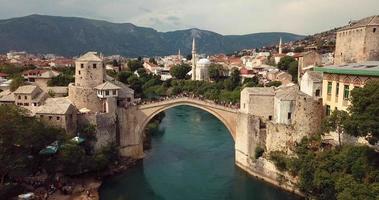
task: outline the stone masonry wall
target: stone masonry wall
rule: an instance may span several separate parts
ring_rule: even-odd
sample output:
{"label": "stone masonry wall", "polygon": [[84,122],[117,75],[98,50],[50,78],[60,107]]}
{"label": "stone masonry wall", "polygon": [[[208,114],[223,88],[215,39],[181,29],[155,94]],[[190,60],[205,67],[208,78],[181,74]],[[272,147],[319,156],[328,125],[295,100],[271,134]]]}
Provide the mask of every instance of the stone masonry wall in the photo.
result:
{"label": "stone masonry wall", "polygon": [[94,89],[81,87],[70,84],[69,87],[69,96],[68,96],[70,100],[76,107],[79,110],[83,108],[87,108],[91,110],[93,112],[100,112],[102,109],[103,105],[99,98],[97,97],[96,92]]}

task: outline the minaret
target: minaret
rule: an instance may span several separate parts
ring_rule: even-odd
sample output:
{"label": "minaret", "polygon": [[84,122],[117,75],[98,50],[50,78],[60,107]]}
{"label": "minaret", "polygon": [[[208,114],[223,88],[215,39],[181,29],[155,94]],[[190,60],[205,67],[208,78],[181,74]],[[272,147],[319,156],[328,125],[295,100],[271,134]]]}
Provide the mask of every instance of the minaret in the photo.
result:
{"label": "minaret", "polygon": [[196,80],[196,51],[195,38],[193,38],[192,47],[192,80]]}
{"label": "minaret", "polygon": [[279,54],[282,54],[282,39],[280,36],[279,47]]}
{"label": "minaret", "polygon": [[181,52],[179,48],[178,53],[178,59],[181,60]]}

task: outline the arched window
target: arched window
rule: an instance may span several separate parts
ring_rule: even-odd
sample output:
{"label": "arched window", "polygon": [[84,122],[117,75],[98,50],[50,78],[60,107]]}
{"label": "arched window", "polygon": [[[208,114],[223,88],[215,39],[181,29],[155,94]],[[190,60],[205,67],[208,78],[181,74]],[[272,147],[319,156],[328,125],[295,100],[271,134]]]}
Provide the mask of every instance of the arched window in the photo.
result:
{"label": "arched window", "polygon": [[373,28],[373,33],[377,32],[376,31],[376,28]]}

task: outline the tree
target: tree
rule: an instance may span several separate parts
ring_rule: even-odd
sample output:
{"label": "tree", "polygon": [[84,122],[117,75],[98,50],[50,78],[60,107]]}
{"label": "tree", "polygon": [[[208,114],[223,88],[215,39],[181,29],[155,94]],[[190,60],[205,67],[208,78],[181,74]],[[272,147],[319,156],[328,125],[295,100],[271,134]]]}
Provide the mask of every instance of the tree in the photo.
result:
{"label": "tree", "polygon": [[24,79],[21,75],[16,75],[18,76],[15,76],[12,80],[10,84],[10,91],[12,91],[12,92],[16,90],[17,90],[17,88],[25,84],[25,80]]}
{"label": "tree", "polygon": [[192,61],[192,54],[188,54],[186,57],[186,60],[190,61],[191,59]]}
{"label": "tree", "polygon": [[377,142],[379,137],[379,80],[373,80],[368,82],[363,88],[356,88],[352,90],[351,95],[351,104],[348,109],[350,113],[350,117],[346,123],[346,132],[351,135],[356,136],[363,136],[369,138],[369,142],[373,144]]}
{"label": "tree", "polygon": [[170,74],[177,79],[185,79],[187,74],[187,73],[191,71],[191,66],[187,64],[180,64],[175,66],[170,69]]}
{"label": "tree", "polygon": [[143,68],[143,66],[142,61],[138,60],[129,60],[127,64],[128,67],[131,72],[133,72],[139,69],[139,68]]}
{"label": "tree", "polygon": [[39,151],[56,140],[62,139],[64,135],[64,131],[62,129],[58,129],[46,126],[34,117],[30,117],[27,111],[19,107],[12,105],[0,105],[0,167],[0,186],[3,184],[6,177],[22,176],[31,173],[40,157],[39,155]]}
{"label": "tree", "polygon": [[270,87],[275,86],[273,87],[278,87],[283,84],[282,83],[281,81],[272,81],[270,82],[265,85],[266,87]]}
{"label": "tree", "polygon": [[151,57],[149,60],[149,62],[154,64],[157,65],[157,63],[155,59],[156,58]]}
{"label": "tree", "polygon": [[117,79],[121,82],[126,83],[124,84],[128,84],[128,78],[133,75],[133,73],[129,71],[121,71],[123,72],[119,72],[117,75]]}
{"label": "tree", "polygon": [[332,131],[333,131],[337,132],[338,136],[339,147],[340,145],[341,147],[341,134],[346,131],[345,130],[346,121],[349,117],[349,115],[346,111],[334,110],[331,115],[326,117],[322,124],[322,130],[324,133],[328,133]]}
{"label": "tree", "polygon": [[211,64],[208,69],[209,76],[211,80],[217,81],[221,79],[224,75],[224,71],[225,71],[222,65],[216,64]]}
{"label": "tree", "polygon": [[233,85],[233,89],[240,85],[241,81],[240,72],[237,68],[233,68],[231,74],[229,78],[231,81]]}
{"label": "tree", "polygon": [[294,62],[295,61],[296,61],[293,57],[289,56],[286,56],[282,57],[277,65],[277,67],[281,70],[288,70],[289,66],[290,68],[290,63]]}
{"label": "tree", "polygon": [[291,74],[292,78],[292,79],[296,84],[298,80],[297,81],[298,77],[298,62],[296,61],[294,61],[289,64],[288,73]]}
{"label": "tree", "polygon": [[304,47],[303,46],[299,46],[295,48],[294,51],[295,53],[299,53],[304,52]]}
{"label": "tree", "polygon": [[52,79],[47,82],[48,86],[67,86],[71,83],[75,81],[74,76],[72,75],[70,75],[62,73],[57,76],[52,78]]}

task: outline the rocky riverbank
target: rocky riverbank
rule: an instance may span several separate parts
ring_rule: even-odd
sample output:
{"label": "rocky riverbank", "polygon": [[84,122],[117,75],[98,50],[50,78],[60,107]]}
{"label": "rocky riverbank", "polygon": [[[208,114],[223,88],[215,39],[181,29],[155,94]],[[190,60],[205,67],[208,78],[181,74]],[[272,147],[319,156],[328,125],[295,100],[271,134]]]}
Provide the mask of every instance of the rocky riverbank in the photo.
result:
{"label": "rocky riverbank", "polygon": [[17,195],[21,192],[25,194],[25,193],[29,193],[33,195],[33,199],[42,200],[99,200],[99,195],[98,191],[102,183],[103,179],[126,171],[130,167],[136,165],[136,160],[129,158],[123,158],[108,167],[108,169],[102,172],[96,173],[91,173],[83,174],[73,177],[65,176],[57,174],[53,177],[49,177],[45,174],[39,174],[36,176],[25,178],[14,183],[17,191],[14,192],[15,197],[11,199],[17,199]]}

